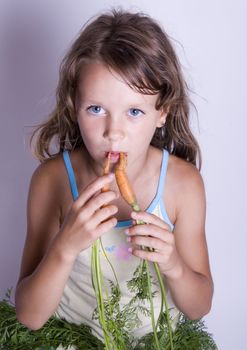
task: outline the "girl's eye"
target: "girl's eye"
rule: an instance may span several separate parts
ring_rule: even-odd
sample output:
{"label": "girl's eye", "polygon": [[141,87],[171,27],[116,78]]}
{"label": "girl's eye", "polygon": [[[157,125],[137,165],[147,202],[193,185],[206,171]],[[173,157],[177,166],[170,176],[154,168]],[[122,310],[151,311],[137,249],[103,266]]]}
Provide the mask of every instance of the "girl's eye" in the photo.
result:
{"label": "girl's eye", "polygon": [[100,115],[104,113],[104,109],[100,106],[94,105],[87,108],[87,109],[91,114],[95,114]]}
{"label": "girl's eye", "polygon": [[139,109],[135,108],[131,108],[129,111],[129,115],[133,117],[138,117],[144,114],[144,112]]}

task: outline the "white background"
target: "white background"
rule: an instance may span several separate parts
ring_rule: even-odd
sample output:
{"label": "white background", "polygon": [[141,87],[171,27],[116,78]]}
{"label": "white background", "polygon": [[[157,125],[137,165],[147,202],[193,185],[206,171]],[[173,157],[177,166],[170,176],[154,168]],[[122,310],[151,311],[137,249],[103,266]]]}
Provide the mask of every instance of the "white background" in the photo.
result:
{"label": "white background", "polygon": [[207,201],[207,237],[215,289],[213,307],[206,319],[209,330],[214,334],[219,350],[243,350],[247,348],[245,339],[247,305],[246,298],[247,294],[246,271],[247,267],[246,248],[247,239],[246,218],[246,184],[247,174],[245,144],[247,128],[246,109],[247,94],[246,89],[247,76],[246,65],[247,60],[246,35],[247,3],[243,0],[228,1],[164,0],[120,1],[38,0],[0,0],[0,101],[1,105],[0,148],[0,232],[1,236],[0,255],[0,297],[4,297],[5,289],[16,284],[25,235],[26,223],[25,213],[27,192],[31,175],[38,163],[31,157],[28,146],[28,138],[32,125],[44,119],[52,107],[58,76],[58,66],[67,49],[85,21],[90,17],[114,5],[133,10],[141,10],[148,13],[158,20],[176,41],[175,45],[190,86],[194,92],[191,96],[198,110],[198,119],[193,113],[193,126],[202,148],[203,158],[202,174],[206,185]]}

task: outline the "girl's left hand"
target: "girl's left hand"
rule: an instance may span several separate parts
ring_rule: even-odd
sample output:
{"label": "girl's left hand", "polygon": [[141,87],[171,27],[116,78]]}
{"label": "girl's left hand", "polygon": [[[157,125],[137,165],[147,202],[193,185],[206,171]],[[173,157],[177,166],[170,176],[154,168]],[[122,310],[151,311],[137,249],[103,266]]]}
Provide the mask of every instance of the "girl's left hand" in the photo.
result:
{"label": "girl's left hand", "polygon": [[[176,249],[175,240],[174,236],[169,225],[165,223],[162,219],[152,214],[145,212],[132,212],[131,217],[136,221],[142,220],[146,224],[137,224],[126,230],[127,241],[133,244],[132,254],[142,259],[158,263],[161,272],[168,277],[174,275],[180,264],[180,260],[179,255]],[[141,246],[150,248],[154,251],[143,250],[137,246]]]}

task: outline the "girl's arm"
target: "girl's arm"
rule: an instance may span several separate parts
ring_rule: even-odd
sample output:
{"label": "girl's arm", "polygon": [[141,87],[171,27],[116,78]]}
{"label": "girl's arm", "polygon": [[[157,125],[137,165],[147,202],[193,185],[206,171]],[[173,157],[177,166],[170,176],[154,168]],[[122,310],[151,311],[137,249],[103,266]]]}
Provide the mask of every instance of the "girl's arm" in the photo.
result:
{"label": "girl's arm", "polygon": [[213,291],[213,284],[210,271],[205,233],[205,193],[202,179],[198,171],[193,167],[188,165],[179,177],[177,183],[173,188],[173,193],[176,205],[176,219],[174,231],[171,232],[169,226],[161,219],[151,214],[143,212],[137,213],[132,213],[133,219],[139,219],[149,224],[147,225],[138,225],[134,226],[129,230],[128,234],[132,243],[149,247],[154,248],[156,252],[150,252],[134,249],[133,254],[139,257],[152,261],[156,261],[159,265],[161,271],[166,278],[166,282],[169,287],[173,300],[177,307],[190,319],[198,319],[208,313],[211,307]]}
{"label": "girl's arm", "polygon": [[[64,180],[66,175],[63,171],[63,166],[59,167],[58,160],[53,160],[41,165],[33,175],[29,192],[27,210],[27,235],[22,260],[20,276],[16,291],[16,310],[18,320],[26,326],[34,330],[40,328],[56,310],[60,300],[67,280],[75,259],[80,251],[90,246],[100,235],[113,227],[116,223],[116,219],[112,217],[118,209],[112,205],[102,208],[103,204],[108,203],[117,197],[114,192],[101,193],[100,189],[112,180],[109,175],[97,179],[83,190],[78,199],[74,202],[61,227],[60,222],[61,203],[63,199]],[[63,177],[62,182],[58,179]]]}
{"label": "girl's arm", "polygon": [[213,283],[210,270],[207,246],[205,234],[205,221],[206,205],[204,185],[201,177],[198,171],[194,168],[190,168],[185,174],[179,193],[177,193],[177,211],[175,226],[173,234],[177,254],[177,262],[175,258],[173,267],[165,273],[168,285],[174,301],[178,308],[186,314],[191,319],[198,319],[202,317],[210,311],[213,293]]}

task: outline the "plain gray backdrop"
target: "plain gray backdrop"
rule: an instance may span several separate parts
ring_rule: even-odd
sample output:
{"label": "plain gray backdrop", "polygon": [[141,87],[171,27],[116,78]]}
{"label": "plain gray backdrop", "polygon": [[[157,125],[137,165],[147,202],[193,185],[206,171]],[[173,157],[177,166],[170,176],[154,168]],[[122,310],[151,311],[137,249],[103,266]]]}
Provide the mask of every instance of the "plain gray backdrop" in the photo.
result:
{"label": "plain gray backdrop", "polygon": [[202,173],[206,187],[207,201],[207,237],[212,271],[215,284],[215,291],[212,309],[209,315],[205,318],[209,329],[214,335],[220,350],[246,350],[245,332],[247,285],[246,281],[247,257],[246,200],[247,196],[246,185],[247,173],[245,147],[247,128],[246,102],[247,98],[246,88],[247,78],[246,64],[247,60],[246,35],[247,31],[246,24],[247,4],[245,0],[225,1],[198,1],[194,0],[168,1],[163,0],[121,1],[37,0],[0,0],[0,101],[1,105],[0,150],[1,177],[0,210],[1,243],[0,248],[0,297],[3,297],[7,288],[16,285],[26,228],[26,201],[30,178],[38,163],[30,154],[28,140],[32,126],[44,119],[53,106],[56,86],[58,78],[58,66],[67,49],[86,20],[90,17],[113,6],[121,6],[126,9],[140,10],[148,13],[158,20],[172,37],[190,87],[194,92],[191,96],[198,110],[198,121],[195,113],[192,113],[192,124],[202,149],[203,161]]}

